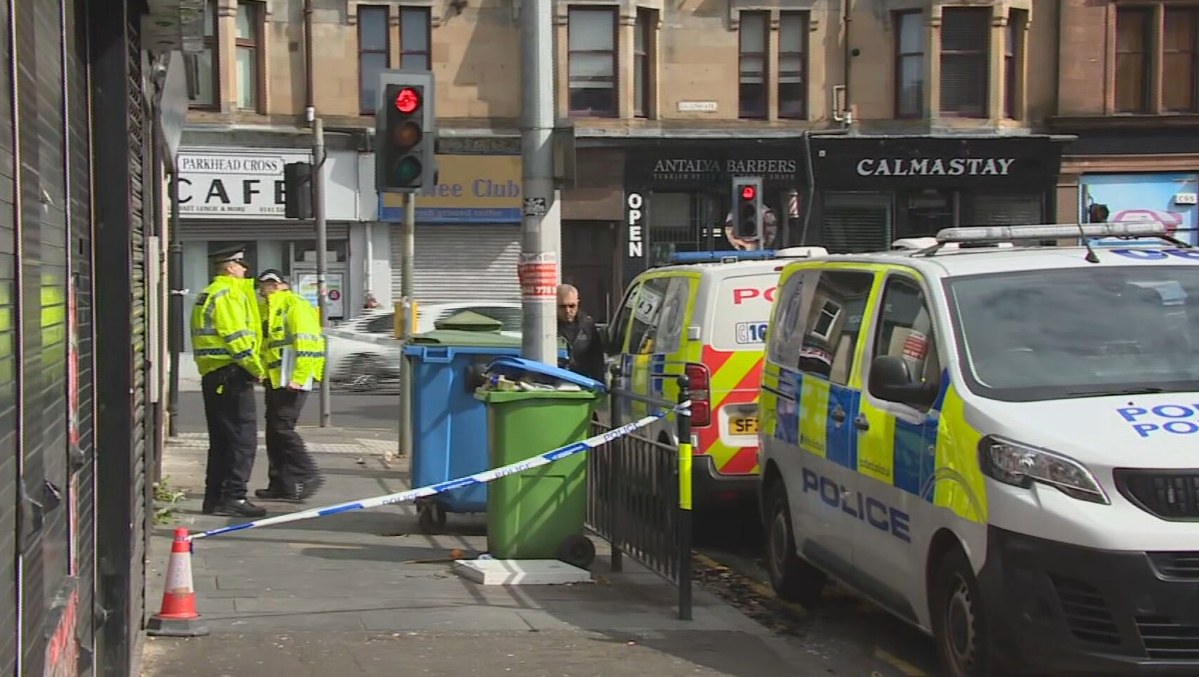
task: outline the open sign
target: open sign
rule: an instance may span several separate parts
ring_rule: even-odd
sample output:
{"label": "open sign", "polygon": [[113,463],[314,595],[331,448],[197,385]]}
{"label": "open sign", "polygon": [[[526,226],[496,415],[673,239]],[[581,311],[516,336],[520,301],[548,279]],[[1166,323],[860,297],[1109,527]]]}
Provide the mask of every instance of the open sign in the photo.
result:
{"label": "open sign", "polygon": [[734,288],[733,295],[734,305],[739,305],[746,301],[756,298],[763,297],[768,302],[773,303],[777,287],[771,287],[764,290],[756,288]]}

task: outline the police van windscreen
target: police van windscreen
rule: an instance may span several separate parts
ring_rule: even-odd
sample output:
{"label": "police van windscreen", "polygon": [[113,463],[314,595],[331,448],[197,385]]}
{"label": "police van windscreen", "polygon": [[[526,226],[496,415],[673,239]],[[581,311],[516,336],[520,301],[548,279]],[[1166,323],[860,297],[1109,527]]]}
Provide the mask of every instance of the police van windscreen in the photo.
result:
{"label": "police van windscreen", "polygon": [[1125,394],[1199,390],[1199,265],[1136,266],[1098,266],[954,277],[944,283],[958,335],[958,347],[968,388],[982,396],[1009,401],[1032,401]]}
{"label": "police van windscreen", "polygon": [[730,277],[721,280],[717,293],[717,299],[711,319],[710,342],[713,348],[720,350],[764,350],[766,331],[778,279],[778,272],[771,272]]}

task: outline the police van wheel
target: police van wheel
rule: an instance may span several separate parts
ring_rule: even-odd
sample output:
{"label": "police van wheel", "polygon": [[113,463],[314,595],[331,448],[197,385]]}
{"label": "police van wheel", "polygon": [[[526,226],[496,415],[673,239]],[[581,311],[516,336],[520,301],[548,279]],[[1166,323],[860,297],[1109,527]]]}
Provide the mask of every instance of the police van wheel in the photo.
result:
{"label": "police van wheel", "polygon": [[968,560],[960,548],[953,548],[942,557],[934,577],[932,623],[940,662],[948,677],[991,677],[994,673],[989,648],[987,624],[982,608],[977,584]]}
{"label": "police van wheel", "polygon": [[769,509],[766,527],[766,562],[773,589],[783,599],[805,605],[811,605],[821,598],[828,576],[800,558],[796,553],[794,534],[791,521],[788,496],[781,480],[773,483],[769,495]]}

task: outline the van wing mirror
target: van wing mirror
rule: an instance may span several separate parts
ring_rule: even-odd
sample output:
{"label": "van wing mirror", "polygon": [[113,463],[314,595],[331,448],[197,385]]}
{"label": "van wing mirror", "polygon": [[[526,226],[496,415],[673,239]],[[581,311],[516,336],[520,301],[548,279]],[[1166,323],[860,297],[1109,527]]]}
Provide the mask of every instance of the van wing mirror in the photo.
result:
{"label": "van wing mirror", "polygon": [[930,407],[937,397],[938,385],[921,382],[914,377],[909,363],[901,356],[882,355],[875,358],[871,364],[869,379],[869,389],[872,394],[884,400],[896,402],[923,409]]}

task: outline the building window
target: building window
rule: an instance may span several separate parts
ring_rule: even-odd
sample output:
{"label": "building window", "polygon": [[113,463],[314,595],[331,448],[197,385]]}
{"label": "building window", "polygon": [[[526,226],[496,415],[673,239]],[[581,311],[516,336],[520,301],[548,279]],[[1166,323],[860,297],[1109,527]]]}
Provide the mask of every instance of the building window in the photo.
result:
{"label": "building window", "polygon": [[807,56],[808,16],[806,12],[780,12],[778,51],[778,94],[779,117],[785,119],[802,119],[807,117]]}
{"label": "building window", "polygon": [[656,11],[639,9],[636,17],[634,51],[634,117],[649,117],[648,113],[651,102],[650,89],[652,85],[651,60],[650,55],[653,42],[653,31],[657,23]]}
{"label": "building window", "polygon": [[1147,112],[1149,96],[1149,28],[1151,24],[1152,8],[1138,7],[1136,8],[1120,8],[1117,13],[1116,42],[1115,109],[1119,112]]}
{"label": "building window", "polygon": [[767,118],[766,57],[768,18],[768,12],[741,12],[740,17],[739,42],[739,118],[762,119]]}
{"label": "building window", "polygon": [[591,8],[581,9],[571,8],[568,15],[568,68],[569,108],[572,115],[599,117],[615,117],[617,107],[616,86],[616,10]]}
{"label": "building window", "polygon": [[389,8],[385,6],[359,6],[357,12],[360,113],[364,115],[373,115],[378,107],[378,88],[380,73],[389,67],[390,52],[389,37]]}
{"label": "building window", "polygon": [[190,101],[191,106],[201,108],[215,108],[218,104],[219,81],[216,0],[208,0],[204,7],[204,33],[201,52],[187,55]]}
{"label": "building window", "polygon": [[400,37],[401,59],[400,67],[404,69],[421,70],[426,70],[430,68],[431,58],[431,14],[429,8],[415,7],[402,7],[400,11]]}
{"label": "building window", "polygon": [[988,57],[991,27],[991,7],[979,8],[947,8],[943,10],[941,32],[941,44],[940,111],[943,115],[967,117],[986,117],[989,78]]}
{"label": "building window", "polygon": [[922,11],[896,13],[894,22],[896,41],[896,71],[895,75],[896,89],[896,118],[922,118],[924,109],[925,31]]}
{"label": "building window", "polygon": [[242,110],[259,111],[262,103],[262,68],[260,44],[263,32],[263,5],[259,2],[247,2],[243,1],[238,4],[236,23],[237,97],[237,107]]}
{"label": "building window", "polygon": [[1170,112],[1192,112],[1196,110],[1196,66],[1199,17],[1199,7],[1171,7],[1167,6],[1164,13],[1164,33],[1162,47],[1162,73],[1168,76],[1168,81],[1162,85],[1162,105],[1164,110]]}
{"label": "building window", "polygon": [[1004,59],[1004,114],[1007,119],[1019,119],[1020,96],[1022,84],[1023,41],[1027,24],[1027,12],[1023,10],[1011,10],[1009,16],[1006,32]]}

